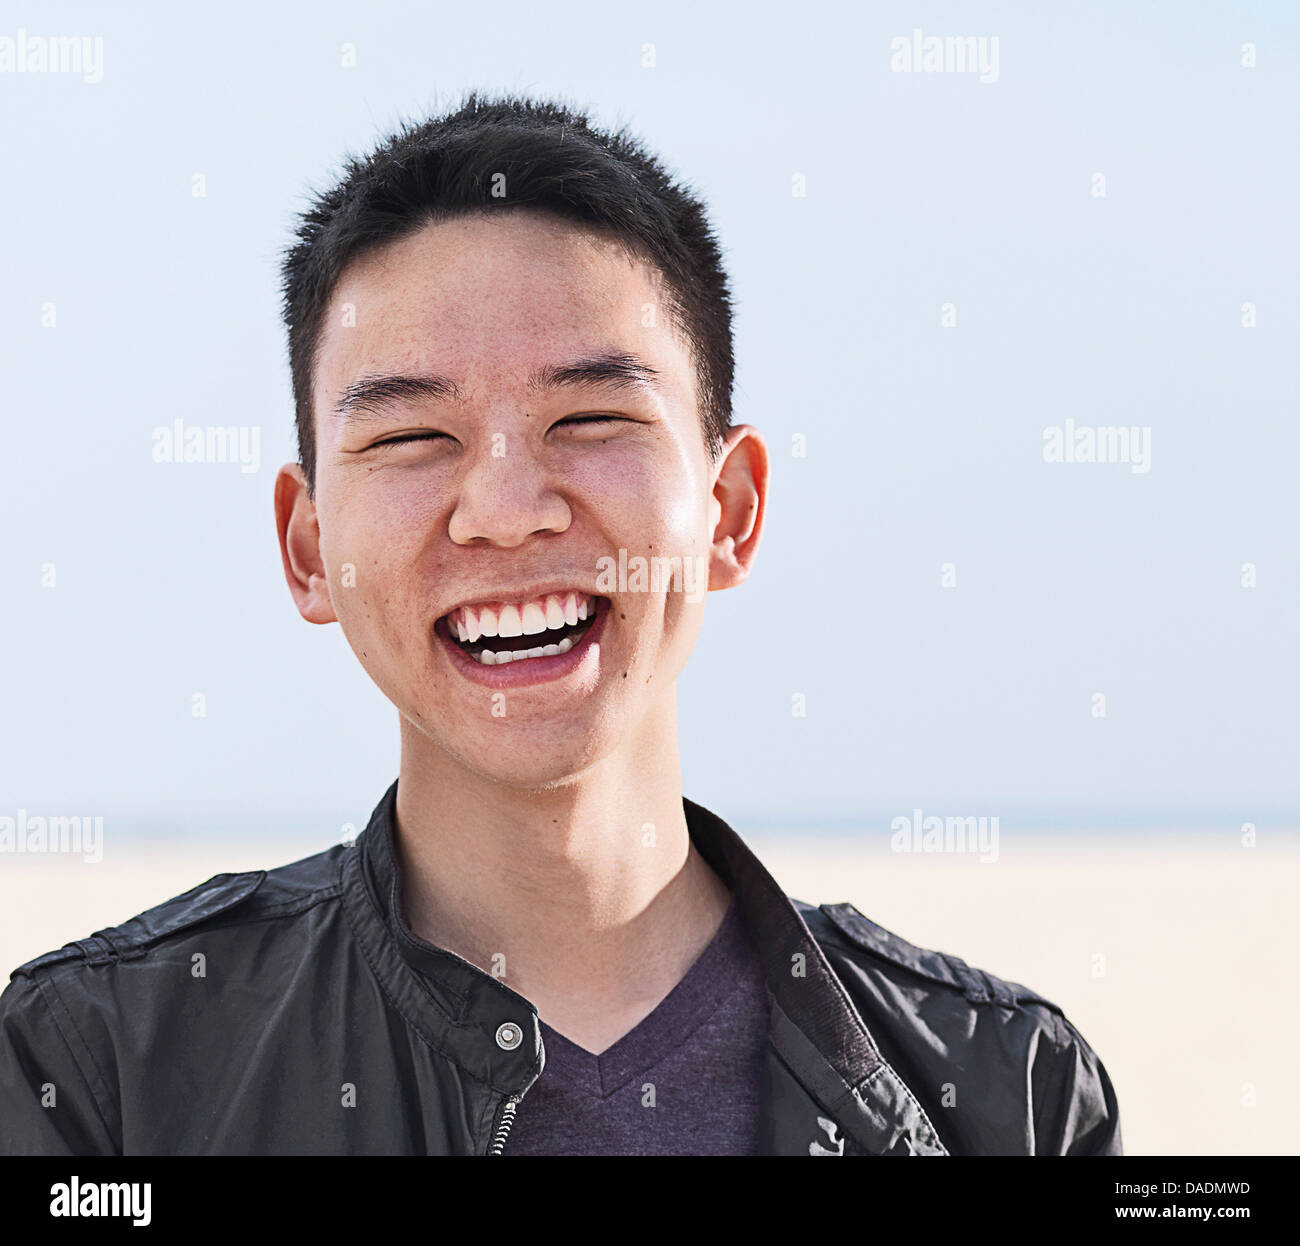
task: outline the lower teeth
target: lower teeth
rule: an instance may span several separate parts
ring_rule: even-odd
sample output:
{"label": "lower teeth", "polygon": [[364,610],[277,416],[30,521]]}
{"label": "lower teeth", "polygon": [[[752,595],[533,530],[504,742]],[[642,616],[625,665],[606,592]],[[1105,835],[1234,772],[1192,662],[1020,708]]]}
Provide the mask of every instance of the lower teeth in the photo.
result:
{"label": "lower teeth", "polygon": [[512,651],[507,649],[495,654],[489,650],[483,650],[471,656],[482,665],[502,665],[515,661],[546,656],[554,656],[568,652],[573,647],[574,639],[567,636],[557,644],[551,644],[527,650]]}

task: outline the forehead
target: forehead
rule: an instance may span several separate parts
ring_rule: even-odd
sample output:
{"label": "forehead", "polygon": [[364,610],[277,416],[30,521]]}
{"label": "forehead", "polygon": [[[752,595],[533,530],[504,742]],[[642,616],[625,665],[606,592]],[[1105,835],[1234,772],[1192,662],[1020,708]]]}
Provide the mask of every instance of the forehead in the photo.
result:
{"label": "forehead", "polygon": [[465,383],[523,382],[531,368],[598,351],[624,351],[652,361],[655,367],[684,381],[689,377],[689,350],[671,325],[660,276],[653,267],[629,255],[617,241],[576,224],[535,212],[517,211],[484,216],[469,216],[429,225],[352,263],[339,279],[326,312],[315,377],[316,397],[327,402],[362,372],[432,370]]}

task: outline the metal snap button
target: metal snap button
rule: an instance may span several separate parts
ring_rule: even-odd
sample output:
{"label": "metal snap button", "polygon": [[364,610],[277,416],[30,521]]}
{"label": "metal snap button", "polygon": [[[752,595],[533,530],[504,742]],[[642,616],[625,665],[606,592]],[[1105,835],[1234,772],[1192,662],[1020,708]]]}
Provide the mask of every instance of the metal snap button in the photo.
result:
{"label": "metal snap button", "polygon": [[496,1041],[499,1047],[505,1050],[513,1050],[519,1046],[522,1041],[523,1035],[522,1029],[514,1023],[506,1022],[500,1025],[496,1032]]}

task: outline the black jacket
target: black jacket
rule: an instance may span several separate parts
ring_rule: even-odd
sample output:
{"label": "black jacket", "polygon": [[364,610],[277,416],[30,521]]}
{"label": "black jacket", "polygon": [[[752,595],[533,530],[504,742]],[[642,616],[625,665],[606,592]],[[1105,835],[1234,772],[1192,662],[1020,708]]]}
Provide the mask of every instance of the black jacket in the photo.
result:
{"label": "black jacket", "polygon": [[[217,876],[167,903],[19,967],[0,999],[0,1154],[506,1154],[515,1107],[542,1070],[544,1055],[536,1014],[529,1002],[493,976],[413,935],[397,914],[398,876],[393,840],[396,782],[353,847],[341,845],[276,870]],[[737,835],[712,813],[686,799],[684,807],[693,843],[733,891],[763,961],[773,997],[763,1093],[762,1151],[784,1155],[1120,1154],[1116,1097],[1101,1062],[1055,1004],[944,954],[919,949],[869,921],[848,904],[813,906],[789,899]]]}

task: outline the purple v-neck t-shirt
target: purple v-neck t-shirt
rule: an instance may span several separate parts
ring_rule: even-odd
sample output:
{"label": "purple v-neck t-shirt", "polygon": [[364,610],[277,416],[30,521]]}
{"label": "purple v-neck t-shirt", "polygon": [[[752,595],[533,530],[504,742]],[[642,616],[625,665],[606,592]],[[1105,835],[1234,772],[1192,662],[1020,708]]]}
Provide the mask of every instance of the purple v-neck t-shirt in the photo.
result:
{"label": "purple v-neck t-shirt", "polygon": [[503,1155],[755,1155],[771,1000],[762,967],[733,900],[714,938],[668,996],[631,1031],[598,1055],[586,1051],[541,1021],[546,1058],[542,1074],[522,1098]]}

